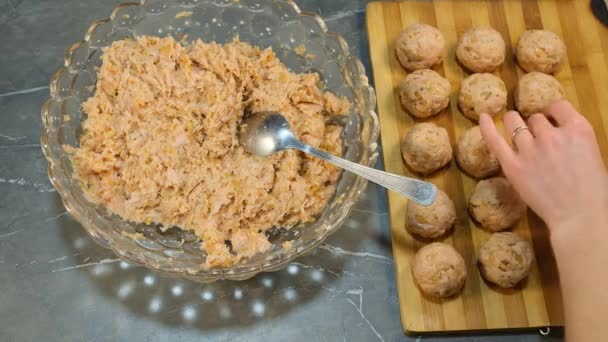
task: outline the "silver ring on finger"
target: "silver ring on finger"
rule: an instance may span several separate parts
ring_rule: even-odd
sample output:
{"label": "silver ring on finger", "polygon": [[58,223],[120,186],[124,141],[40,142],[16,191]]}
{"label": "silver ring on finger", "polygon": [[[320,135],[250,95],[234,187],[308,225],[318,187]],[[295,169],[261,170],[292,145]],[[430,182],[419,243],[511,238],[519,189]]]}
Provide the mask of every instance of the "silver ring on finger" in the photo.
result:
{"label": "silver ring on finger", "polygon": [[522,132],[526,130],[529,131],[529,128],[525,125],[523,125],[518,127],[511,133],[512,141],[514,141],[517,135]]}

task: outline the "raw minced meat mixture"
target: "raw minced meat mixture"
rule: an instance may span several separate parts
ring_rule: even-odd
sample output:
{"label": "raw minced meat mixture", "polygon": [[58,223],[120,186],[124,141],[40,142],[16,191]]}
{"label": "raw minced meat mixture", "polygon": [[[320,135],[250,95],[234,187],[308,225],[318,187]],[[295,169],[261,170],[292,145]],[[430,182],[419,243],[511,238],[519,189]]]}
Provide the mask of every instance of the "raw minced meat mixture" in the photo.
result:
{"label": "raw minced meat mixture", "polygon": [[130,221],[193,230],[202,240],[202,248],[207,252],[205,267],[231,266],[271,246],[263,232],[274,226],[289,227],[299,223],[312,221],[322,210],[334,192],[339,172],[335,167],[296,151],[286,151],[264,158],[249,154],[239,145],[237,131],[245,113],[279,111],[285,115],[297,137],[306,143],[336,155],[342,152],[341,127],[331,123],[330,115],[346,114],[350,109],[349,102],[319,88],[320,80],[317,74],[295,74],[279,61],[271,49],[261,49],[237,40],[224,45],[197,41],[184,47],[172,38],[143,37],[115,42],[104,51],[95,94],[82,105],[86,115],[79,147],[72,151],[75,174],[89,200]]}

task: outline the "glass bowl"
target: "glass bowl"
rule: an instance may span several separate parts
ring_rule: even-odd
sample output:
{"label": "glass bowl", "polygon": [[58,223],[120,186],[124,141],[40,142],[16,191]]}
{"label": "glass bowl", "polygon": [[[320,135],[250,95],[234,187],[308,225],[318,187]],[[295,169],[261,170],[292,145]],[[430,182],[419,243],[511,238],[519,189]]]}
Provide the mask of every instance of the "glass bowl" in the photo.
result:
{"label": "glass bowl", "polygon": [[[328,32],[323,20],[316,14],[302,12],[293,1],[252,0],[149,0],[138,3],[125,3],[116,7],[108,18],[94,22],[87,31],[83,40],[72,45],[66,53],[63,66],[54,75],[50,83],[50,97],[42,107],[43,134],[40,142],[49,164],[48,173],[68,212],[78,220],[95,241],[111,249],[123,260],[145,266],[167,276],[184,277],[201,282],[209,282],[222,279],[241,280],[249,278],[258,273],[278,270],[293,259],[314,249],[330,234],[339,228],[364,190],[367,181],[348,173],[343,173],[339,180],[335,195],[315,222],[288,229],[272,229],[269,238],[273,245],[269,250],[232,267],[207,269],[202,267],[206,253],[200,249],[200,241],[191,233],[174,227],[164,232],[158,227],[128,222],[87,201],[78,183],[74,178],[69,154],[64,152],[63,145],[78,146],[83,122],[87,117],[81,110],[81,104],[95,92],[96,73],[101,63],[101,49],[119,39],[144,35],[171,36],[190,42],[196,39],[226,43],[238,35],[241,40],[264,48],[271,47],[283,63],[295,72],[318,72],[329,91],[347,97],[353,104],[353,110],[340,121],[344,126],[345,158],[369,166],[373,165],[377,157],[378,120],[375,111],[375,94],[366,77],[364,68],[358,58],[350,55],[346,42],[339,34]],[[292,239],[292,248],[282,249],[281,243]],[[309,55],[301,56],[302,45]]]}

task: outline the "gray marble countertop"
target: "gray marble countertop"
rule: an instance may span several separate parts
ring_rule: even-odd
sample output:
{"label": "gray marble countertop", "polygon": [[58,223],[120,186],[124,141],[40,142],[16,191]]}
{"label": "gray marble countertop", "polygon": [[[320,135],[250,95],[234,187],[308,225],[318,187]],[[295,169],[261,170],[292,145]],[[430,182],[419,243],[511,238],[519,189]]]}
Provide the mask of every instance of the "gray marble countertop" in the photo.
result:
{"label": "gray marble countertop", "polygon": [[[111,252],[96,245],[66,212],[46,175],[47,164],[38,145],[41,129],[40,108],[48,93],[49,78],[60,65],[67,48],[80,38],[92,20],[107,17],[118,0],[0,0],[0,287],[0,341],[195,341],[206,340],[229,341],[405,341],[453,341],[476,340],[501,341],[557,341],[562,339],[560,331],[544,338],[536,331],[518,334],[431,336],[405,336],[400,322],[384,190],[371,185],[342,229],[311,255],[300,258],[281,271],[261,275],[245,282],[225,282],[203,285],[183,280],[162,278],[147,270],[119,261]],[[370,71],[367,37],[364,28],[365,0],[300,0],[301,9],[320,13],[331,30],[343,33],[355,54],[359,54]]]}

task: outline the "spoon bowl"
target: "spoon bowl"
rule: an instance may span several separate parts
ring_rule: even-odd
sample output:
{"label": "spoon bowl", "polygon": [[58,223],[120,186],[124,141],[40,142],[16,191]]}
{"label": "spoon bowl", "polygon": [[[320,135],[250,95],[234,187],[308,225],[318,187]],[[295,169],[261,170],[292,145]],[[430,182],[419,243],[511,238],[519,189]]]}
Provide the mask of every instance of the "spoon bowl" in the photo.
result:
{"label": "spoon bowl", "polygon": [[240,142],[248,152],[258,156],[265,157],[280,151],[291,147],[290,145],[295,139],[288,122],[283,115],[275,112],[261,112],[249,116],[246,120],[240,127],[239,138]]}

